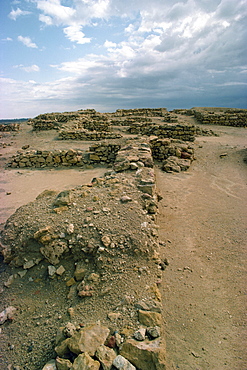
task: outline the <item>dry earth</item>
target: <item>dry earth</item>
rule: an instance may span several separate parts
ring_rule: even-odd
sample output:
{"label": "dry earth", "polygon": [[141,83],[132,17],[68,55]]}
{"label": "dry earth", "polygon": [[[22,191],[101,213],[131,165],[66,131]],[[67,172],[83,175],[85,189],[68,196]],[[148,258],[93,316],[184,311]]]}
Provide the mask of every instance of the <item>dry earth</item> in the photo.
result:
{"label": "dry earth", "polygon": [[[166,326],[166,336],[168,360],[168,369],[186,369],[247,370],[246,337],[246,273],[247,173],[247,166],[245,162],[247,146],[246,129],[214,126],[213,130],[219,133],[219,137],[200,137],[196,139],[195,146],[196,159],[187,173],[167,174],[156,168],[157,187],[163,198],[159,204],[158,222],[160,239],[164,241],[163,256],[171,262],[163,274],[163,282],[160,288],[162,293]],[[1,176],[1,223],[5,221],[18,207],[34,199],[42,191],[46,189],[63,190],[87,183],[93,178],[100,176],[106,171],[102,168],[91,170],[3,170]],[[2,166],[7,157],[26,144],[37,148],[37,142],[43,150],[51,144],[51,132],[29,133],[30,128],[24,125],[20,134],[10,135],[6,134],[3,141],[12,145],[2,149]],[[24,346],[29,359],[32,355],[32,347],[35,343],[30,342],[29,331],[35,331],[33,324],[29,321],[20,323],[18,329],[11,329],[12,322],[7,324],[9,336],[6,350],[1,356],[10,361],[13,357],[12,344],[20,341]],[[33,292],[33,303],[30,314],[37,317],[36,321],[43,322],[42,312],[38,312],[39,304],[39,289],[32,287],[30,282],[2,294],[1,308],[7,304],[16,304]],[[50,323],[55,316],[58,325],[65,312],[66,301],[59,294],[55,302],[46,304],[48,307],[44,315],[45,336],[49,338],[54,336]],[[9,267],[1,264],[1,284],[10,273]],[[52,141],[53,148],[70,147],[72,143]],[[47,300],[52,293],[48,283],[46,287]],[[45,351],[52,353],[52,341]],[[182,117],[191,121],[190,117]]]}
{"label": "dry earth", "polygon": [[163,276],[164,282],[162,289],[167,326],[167,351],[171,361],[171,369],[213,369],[242,370],[247,369],[246,336],[246,257],[247,235],[246,231],[247,221],[247,167],[244,159],[247,155],[247,146],[246,129],[213,127],[213,130],[219,133],[220,137],[201,137],[196,140],[196,160],[187,173],[167,174],[156,171],[157,185],[163,196],[159,209],[158,223],[160,227],[160,238],[168,242],[163,254],[170,259],[170,265]]}

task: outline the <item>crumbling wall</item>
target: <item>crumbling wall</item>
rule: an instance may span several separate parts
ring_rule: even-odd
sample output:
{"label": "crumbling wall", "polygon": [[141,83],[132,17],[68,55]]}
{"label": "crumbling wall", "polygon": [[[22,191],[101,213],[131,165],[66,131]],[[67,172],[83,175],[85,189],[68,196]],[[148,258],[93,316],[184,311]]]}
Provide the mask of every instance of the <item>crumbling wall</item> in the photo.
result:
{"label": "crumbling wall", "polygon": [[15,123],[12,123],[8,124],[0,124],[0,132],[4,132],[19,131],[20,128],[20,124]]}
{"label": "crumbling wall", "polygon": [[139,116],[146,116],[150,117],[153,116],[158,117],[162,117],[168,113],[166,108],[143,108],[139,109],[117,109],[115,115],[118,116],[130,116],[134,115]]}
{"label": "crumbling wall", "polygon": [[91,141],[95,141],[107,139],[113,139],[120,138],[123,136],[120,134],[104,131],[91,131],[80,129],[82,130],[63,130],[59,132],[58,139],[63,140],[76,140]]}
{"label": "crumbling wall", "polygon": [[82,167],[87,164],[104,163],[109,163],[114,162],[117,153],[120,148],[120,145],[116,144],[105,143],[101,144],[100,143],[94,145],[89,148],[89,152],[78,150],[71,149],[67,150],[53,150],[55,151],[38,150],[22,151],[13,156],[11,161],[8,166],[12,168],[26,168],[31,167],[35,168],[56,167],[66,167],[77,166]]}
{"label": "crumbling wall", "polygon": [[239,127],[243,127],[247,126],[247,110],[227,110],[223,112],[207,111],[192,110],[192,112],[197,120],[201,123],[204,124],[217,125],[232,126]]}
{"label": "crumbling wall", "polygon": [[129,133],[134,134],[140,134],[150,136],[154,135],[159,137],[166,138],[170,138],[177,139],[185,141],[194,141],[195,139],[195,135],[199,133],[200,129],[194,125],[180,125],[182,124],[174,125],[157,125],[150,123],[151,124],[146,123],[148,124],[133,124],[128,130]]}

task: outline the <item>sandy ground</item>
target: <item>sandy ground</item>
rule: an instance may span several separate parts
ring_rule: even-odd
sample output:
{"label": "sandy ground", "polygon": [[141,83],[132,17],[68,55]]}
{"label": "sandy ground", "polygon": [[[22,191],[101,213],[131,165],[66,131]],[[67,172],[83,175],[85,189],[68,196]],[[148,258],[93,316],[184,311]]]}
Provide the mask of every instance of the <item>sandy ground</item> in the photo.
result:
{"label": "sandy ground", "polygon": [[[167,241],[163,254],[171,261],[165,273],[162,293],[167,325],[167,348],[171,369],[215,369],[242,370],[247,369],[246,334],[246,287],[247,280],[246,276],[247,216],[247,166],[243,159],[247,154],[247,144],[246,129],[214,127],[213,130],[220,133],[220,137],[201,137],[196,140],[196,155],[197,159],[187,173],[166,174],[156,170],[158,188],[163,196],[159,209],[160,238]],[[221,153],[228,155],[220,157]]]}
{"label": "sandy ground", "polygon": [[[245,293],[246,277],[247,173],[247,165],[243,160],[246,155],[247,141],[246,128],[219,127],[208,127],[218,132],[220,137],[203,137],[197,138],[195,145],[197,159],[186,173],[168,174],[156,169],[157,185],[163,198],[159,205],[158,221],[160,238],[167,243],[162,253],[170,262],[163,276],[163,283],[161,287],[165,312],[167,349],[169,362],[168,369],[189,369],[242,370],[247,369],[247,356],[245,348],[246,336],[246,298]],[[70,147],[71,142],[59,142],[48,132],[30,134],[30,126],[25,126],[24,130],[15,136],[6,136],[2,141],[11,142],[11,146],[1,149],[2,155],[1,159],[0,198],[1,205],[0,222],[4,222],[18,207],[34,199],[44,189],[62,190],[87,183],[94,177],[102,175],[106,170],[102,168],[82,171],[74,170],[3,170],[7,157],[26,144],[30,144],[30,149],[38,149],[37,141],[42,149],[50,147],[51,139],[53,148]],[[78,144],[78,149],[85,149],[85,144]]]}

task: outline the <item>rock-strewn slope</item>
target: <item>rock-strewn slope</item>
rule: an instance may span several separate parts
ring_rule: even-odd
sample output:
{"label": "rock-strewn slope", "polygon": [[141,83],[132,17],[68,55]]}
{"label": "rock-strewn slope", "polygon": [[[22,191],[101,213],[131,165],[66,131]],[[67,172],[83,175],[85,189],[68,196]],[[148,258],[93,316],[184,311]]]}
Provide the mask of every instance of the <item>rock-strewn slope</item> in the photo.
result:
{"label": "rock-strewn slope", "polygon": [[[38,280],[38,293],[45,302],[46,290],[45,286],[49,280],[50,287],[49,298],[56,303],[55,294],[63,295],[63,315],[59,315],[64,325],[61,330],[62,336],[54,337],[57,330],[55,319],[50,324],[54,334],[48,339],[41,339],[42,334],[46,337],[47,328],[41,324],[42,316],[51,315],[42,305],[44,313],[38,319],[39,326],[34,331],[29,327],[29,339],[33,344],[38,333],[40,342],[32,351],[32,366],[31,355],[26,355],[21,343],[15,342],[15,352],[9,354],[14,364],[29,369],[37,369],[50,357],[56,358],[57,369],[80,369],[78,362],[84,365],[92,363],[98,370],[108,355],[109,347],[114,347],[114,355],[109,368],[113,365],[121,370],[122,361],[133,369],[166,369],[161,298],[158,287],[167,262],[159,259],[159,243],[155,216],[158,206],[151,152],[147,145],[141,143],[138,157],[138,146],[127,146],[116,162],[119,167],[117,172],[109,170],[104,177],[93,179],[91,184],[58,193],[51,190],[40,194],[35,201],[20,208],[9,218],[2,233],[2,252],[6,262],[13,266],[14,272],[5,283],[9,289],[17,284],[27,284],[27,279]],[[91,351],[84,350],[82,338],[101,338]],[[18,310],[12,327],[27,320],[27,313],[23,307]],[[50,346],[56,340],[56,353],[42,351],[44,346]],[[122,173],[121,164],[129,162],[128,172]],[[68,325],[74,328],[73,335],[66,332]],[[102,360],[100,350],[105,353]],[[64,313],[64,299],[67,309]],[[41,277],[33,279],[41,272]],[[103,329],[104,335],[100,334]]]}

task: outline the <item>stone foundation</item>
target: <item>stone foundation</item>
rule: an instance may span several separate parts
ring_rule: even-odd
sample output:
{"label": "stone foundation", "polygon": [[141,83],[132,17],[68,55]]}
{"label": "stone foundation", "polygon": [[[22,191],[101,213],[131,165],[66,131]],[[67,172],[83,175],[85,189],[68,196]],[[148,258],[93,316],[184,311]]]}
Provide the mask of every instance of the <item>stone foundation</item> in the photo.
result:
{"label": "stone foundation", "polygon": [[85,151],[71,149],[67,150],[58,150],[50,151],[32,150],[28,151],[19,153],[12,157],[9,167],[14,168],[27,168],[31,167],[34,168],[57,167],[71,167],[75,166],[82,167],[86,165],[104,163],[110,163],[114,162],[117,153],[121,146],[117,144],[96,144],[90,147],[89,152],[83,152]]}
{"label": "stone foundation", "polygon": [[61,140],[74,140],[93,141],[97,141],[107,139],[113,139],[120,138],[123,136],[120,134],[103,131],[91,131],[85,130],[81,129],[83,130],[68,131],[64,130],[59,132],[58,139]]}
{"label": "stone foundation", "polygon": [[133,124],[128,130],[129,133],[134,134],[140,134],[150,136],[154,135],[159,137],[166,138],[170,138],[177,139],[185,141],[191,141],[191,142],[195,140],[195,135],[199,133],[200,129],[197,127],[193,125],[157,125],[150,123],[152,124],[140,124],[136,123],[138,124]]}

